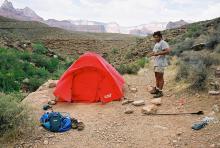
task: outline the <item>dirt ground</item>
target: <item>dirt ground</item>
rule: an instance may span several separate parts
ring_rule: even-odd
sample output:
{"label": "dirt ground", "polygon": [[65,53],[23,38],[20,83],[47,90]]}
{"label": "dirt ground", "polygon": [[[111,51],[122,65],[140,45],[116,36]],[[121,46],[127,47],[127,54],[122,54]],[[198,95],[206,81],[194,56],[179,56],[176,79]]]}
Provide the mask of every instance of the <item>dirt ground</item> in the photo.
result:
{"label": "dirt ground", "polygon": [[[215,97],[208,96],[204,94],[188,94],[186,93],[181,95],[174,91],[177,86],[171,85],[174,75],[169,69],[165,76],[165,87],[164,91],[165,95],[162,99],[162,104],[157,111],[160,113],[186,112],[202,110],[206,113],[202,116],[194,115],[166,116],[158,116],[148,115],[143,116],[141,112],[142,107],[135,107],[130,105],[134,110],[134,114],[125,114],[124,111],[128,105],[122,105],[120,101],[117,101],[106,104],[97,103],[93,104],[79,104],[59,103],[53,107],[55,111],[66,112],[70,113],[71,116],[84,122],[86,126],[83,131],[71,130],[64,133],[51,133],[46,131],[41,127],[37,127],[38,134],[34,135],[15,144],[16,147],[34,147],[57,148],[163,148],[182,147],[197,148],[220,147],[220,123],[213,123],[198,131],[193,131],[191,128],[192,124],[201,120],[204,116],[208,116],[210,113],[214,104],[220,105],[220,101],[219,96]],[[139,71],[138,75],[124,75],[126,82],[132,87],[136,87],[138,91],[135,93],[130,92],[128,87],[125,87],[125,97],[129,99],[140,100],[145,100],[148,105],[153,96],[148,93],[148,85],[154,85],[154,77],[152,68],[146,68]],[[32,106],[38,119],[43,112],[42,109],[42,105],[55,96],[52,95],[53,89],[48,88],[31,94],[24,100]]]}

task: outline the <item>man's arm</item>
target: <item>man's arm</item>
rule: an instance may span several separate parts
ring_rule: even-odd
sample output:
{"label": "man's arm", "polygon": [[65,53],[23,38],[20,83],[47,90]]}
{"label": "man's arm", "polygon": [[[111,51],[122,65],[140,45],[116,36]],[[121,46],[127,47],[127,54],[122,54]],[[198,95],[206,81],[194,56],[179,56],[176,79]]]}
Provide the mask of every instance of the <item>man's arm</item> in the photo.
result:
{"label": "man's arm", "polygon": [[156,53],[154,52],[151,53],[150,56],[156,56],[170,54],[168,53],[172,50],[169,48],[167,48],[162,51]]}

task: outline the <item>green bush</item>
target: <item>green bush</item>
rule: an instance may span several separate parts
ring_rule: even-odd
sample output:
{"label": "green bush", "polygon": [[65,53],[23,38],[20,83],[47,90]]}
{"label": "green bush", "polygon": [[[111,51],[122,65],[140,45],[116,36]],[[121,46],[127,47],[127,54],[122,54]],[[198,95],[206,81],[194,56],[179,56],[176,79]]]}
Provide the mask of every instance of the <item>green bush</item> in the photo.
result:
{"label": "green bush", "polygon": [[119,73],[122,74],[127,74],[125,73],[130,74],[136,74],[140,68],[140,66],[138,64],[134,63],[133,64],[129,64],[125,65],[126,64],[122,64],[117,68],[116,68]]}
{"label": "green bush", "polygon": [[52,77],[52,79],[59,79],[62,74],[68,69],[63,66],[62,67],[58,67],[58,68],[54,73]]}
{"label": "green bush", "polygon": [[10,139],[16,138],[22,135],[24,132],[31,124],[26,113],[26,109],[21,105],[19,104],[18,100],[20,100],[20,98],[14,98],[17,96],[13,95],[6,95],[1,93],[0,96],[0,137],[10,137]]}
{"label": "green bush", "polygon": [[137,62],[138,65],[142,68],[144,68],[145,64],[149,62],[149,59],[144,57],[144,58],[139,59]]}
{"label": "green bush", "polygon": [[112,48],[111,50],[112,54],[117,54],[119,51],[119,49],[117,48]]}
{"label": "green bush", "polygon": [[28,85],[27,83],[29,91],[34,92],[32,91],[36,91],[39,87],[40,86],[44,83],[45,79],[37,77],[32,77],[34,78],[30,78]]}
{"label": "green bush", "polygon": [[[13,49],[8,49],[0,48],[0,91],[5,92],[11,92],[18,91],[22,88],[24,79],[28,79],[31,80],[30,83],[26,84],[28,87],[28,91],[33,91],[37,89],[41,84],[49,78],[53,77],[54,73],[56,73],[57,69],[61,62],[58,58],[48,57],[44,55],[36,53],[26,52],[21,52],[17,50]],[[67,68],[65,63],[63,64],[64,68]]]}
{"label": "green bush", "polygon": [[187,33],[184,35],[187,37],[191,37],[189,38],[196,37],[197,37],[203,32],[202,27],[202,26],[197,24],[194,24],[190,25],[187,29]]}
{"label": "green bush", "polygon": [[41,43],[37,43],[33,44],[33,52],[40,54],[44,54],[48,52],[48,49]]}

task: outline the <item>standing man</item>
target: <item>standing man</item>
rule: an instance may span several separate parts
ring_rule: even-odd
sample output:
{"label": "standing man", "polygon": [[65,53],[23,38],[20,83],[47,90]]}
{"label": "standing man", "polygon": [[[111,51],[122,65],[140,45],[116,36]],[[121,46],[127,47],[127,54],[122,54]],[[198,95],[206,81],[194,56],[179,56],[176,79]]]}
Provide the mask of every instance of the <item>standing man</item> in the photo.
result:
{"label": "standing man", "polygon": [[162,91],[164,84],[164,70],[168,65],[167,61],[166,56],[170,51],[170,49],[168,44],[165,40],[164,42],[162,35],[160,31],[156,31],[158,32],[154,32],[153,37],[155,41],[155,45],[153,51],[153,52],[149,55],[154,57],[154,68],[156,83],[156,85],[152,91],[149,92],[152,94],[154,94],[154,98],[158,98],[163,96],[163,92]]}

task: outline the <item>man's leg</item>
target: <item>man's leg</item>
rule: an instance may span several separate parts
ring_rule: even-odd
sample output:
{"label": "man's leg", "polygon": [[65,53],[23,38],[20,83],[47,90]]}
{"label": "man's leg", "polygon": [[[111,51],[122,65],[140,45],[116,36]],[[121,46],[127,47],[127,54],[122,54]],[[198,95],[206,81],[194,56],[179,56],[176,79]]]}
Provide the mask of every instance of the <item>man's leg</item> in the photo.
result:
{"label": "man's leg", "polygon": [[155,72],[155,83],[156,85],[153,90],[150,91],[151,94],[157,94],[159,90],[159,83],[158,74],[159,73]]}
{"label": "man's leg", "polygon": [[164,85],[164,79],[163,75],[165,74],[162,73],[158,73],[159,82],[158,83],[159,87],[158,85],[159,90],[163,91],[162,90]]}
{"label": "man's leg", "polygon": [[159,81],[160,83],[159,79],[159,75],[158,74],[160,73],[156,72],[155,71],[155,76],[156,84],[156,88],[159,88]]}
{"label": "man's leg", "polygon": [[158,82],[157,86],[158,84],[157,88],[159,89],[155,95],[154,98],[158,98],[163,96],[163,92],[162,91],[164,84],[164,77],[163,79],[164,72],[164,68],[162,67],[158,67],[156,74],[157,84]]}

